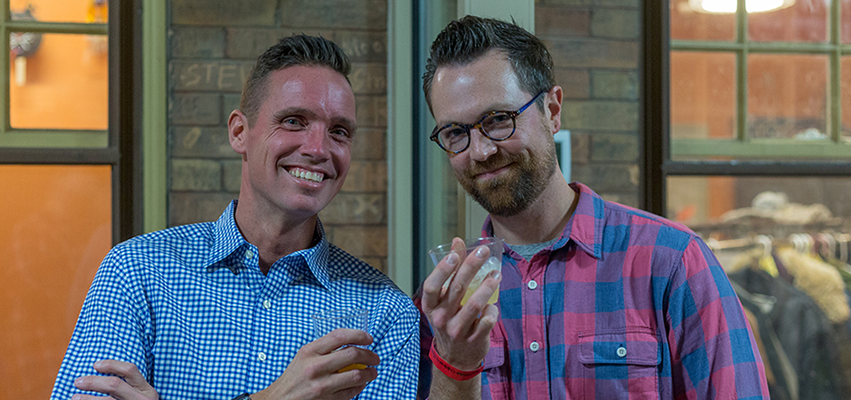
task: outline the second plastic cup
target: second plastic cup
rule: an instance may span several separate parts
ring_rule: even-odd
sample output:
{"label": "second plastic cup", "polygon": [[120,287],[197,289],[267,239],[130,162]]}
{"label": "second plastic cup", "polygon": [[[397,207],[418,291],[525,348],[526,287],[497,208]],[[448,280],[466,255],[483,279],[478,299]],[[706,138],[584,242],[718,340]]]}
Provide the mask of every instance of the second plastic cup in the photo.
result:
{"label": "second plastic cup", "polygon": [[[327,311],[316,314],[311,317],[313,323],[315,338],[321,338],[336,329],[356,329],[368,332],[368,328],[369,310],[363,309],[340,309]],[[352,364],[341,369],[337,372],[345,372],[354,369],[365,369],[367,365],[361,364]]]}

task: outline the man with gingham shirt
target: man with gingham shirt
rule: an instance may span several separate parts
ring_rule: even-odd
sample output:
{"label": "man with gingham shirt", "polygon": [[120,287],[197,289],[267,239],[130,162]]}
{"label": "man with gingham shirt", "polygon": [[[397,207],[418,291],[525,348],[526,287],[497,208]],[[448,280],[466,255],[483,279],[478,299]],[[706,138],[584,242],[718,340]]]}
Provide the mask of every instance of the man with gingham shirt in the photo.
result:
{"label": "man with gingham shirt", "polygon": [[[418,313],[411,300],[383,274],[329,243],[317,215],[339,192],[351,163],[351,148],[356,132],[354,95],[347,77],[351,64],[336,44],[321,38],[301,35],[283,39],[260,56],[244,88],[240,109],[232,112],[227,123],[231,147],[243,157],[239,199],[231,203],[217,221],[183,226],[136,237],[116,246],[103,261],[86,299],[52,393],[52,399],[83,399],[105,394],[117,399],[315,399],[412,399],[416,384],[418,348]],[[368,333],[357,330],[337,330],[314,341],[311,316],[319,312],[341,308],[367,309],[370,313]],[[346,370],[351,364],[363,364],[367,368]]]}

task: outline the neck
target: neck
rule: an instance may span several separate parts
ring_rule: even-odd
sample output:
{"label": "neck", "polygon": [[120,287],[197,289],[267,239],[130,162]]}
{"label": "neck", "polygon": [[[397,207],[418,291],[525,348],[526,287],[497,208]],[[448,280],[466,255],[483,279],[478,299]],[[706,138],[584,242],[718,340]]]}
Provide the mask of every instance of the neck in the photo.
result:
{"label": "neck", "polygon": [[534,203],[520,213],[509,217],[491,215],[491,220],[493,225],[494,235],[503,238],[506,243],[516,245],[525,245],[545,242],[557,238],[562,232],[575,209],[578,196],[570,187],[561,174],[557,172],[550,180],[546,188]]}
{"label": "neck", "polygon": [[270,211],[259,210],[255,202],[247,201],[243,203],[241,198],[235,214],[235,221],[244,238],[250,243],[256,246],[259,252],[259,267],[265,275],[274,263],[279,259],[294,252],[308,248],[312,243],[316,226],[317,216],[315,215],[305,218],[292,218],[282,214],[280,210]]}

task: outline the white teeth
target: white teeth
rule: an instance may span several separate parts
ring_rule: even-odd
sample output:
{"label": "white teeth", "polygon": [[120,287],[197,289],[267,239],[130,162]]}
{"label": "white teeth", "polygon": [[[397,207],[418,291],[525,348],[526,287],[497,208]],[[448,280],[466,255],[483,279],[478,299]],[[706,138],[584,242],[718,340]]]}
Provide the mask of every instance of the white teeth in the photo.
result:
{"label": "white teeth", "polygon": [[297,169],[293,169],[289,171],[291,175],[298,178],[316,182],[320,182],[324,179],[324,174]]}

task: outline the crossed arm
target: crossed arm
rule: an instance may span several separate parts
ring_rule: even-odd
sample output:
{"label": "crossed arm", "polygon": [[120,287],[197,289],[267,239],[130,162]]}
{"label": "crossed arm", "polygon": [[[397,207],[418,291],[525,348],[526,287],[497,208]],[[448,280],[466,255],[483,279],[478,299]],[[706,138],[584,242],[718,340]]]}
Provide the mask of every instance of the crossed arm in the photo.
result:
{"label": "crossed arm", "polygon": [[[281,399],[351,399],[362,391],[368,383],[377,377],[377,372],[374,366],[379,364],[379,357],[371,351],[357,347],[348,347],[339,351],[334,351],[344,345],[370,345],[373,339],[366,333],[358,330],[339,329],[302,347],[290,364],[277,380],[264,390],[251,395],[252,400]],[[135,364],[116,360],[101,360],[94,364],[95,371],[105,375],[92,375],[80,377],[73,382],[77,389],[104,394],[119,400],[155,400],[159,398],[158,394],[141,373]],[[371,367],[343,372],[336,372],[344,367],[356,363],[364,364]],[[77,394],[72,397],[73,400],[89,400],[104,398],[91,395]]]}

